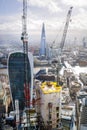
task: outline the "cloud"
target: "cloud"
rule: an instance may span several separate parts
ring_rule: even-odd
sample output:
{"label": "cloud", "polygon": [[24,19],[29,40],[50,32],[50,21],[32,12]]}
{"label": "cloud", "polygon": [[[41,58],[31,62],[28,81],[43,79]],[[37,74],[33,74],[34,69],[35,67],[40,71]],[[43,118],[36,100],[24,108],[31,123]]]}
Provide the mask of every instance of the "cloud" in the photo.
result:
{"label": "cloud", "polygon": [[74,6],[81,7],[86,7],[87,5],[87,0],[62,0],[62,3],[66,5]]}
{"label": "cloud", "polygon": [[49,11],[53,13],[60,12],[62,12],[62,9],[59,7],[57,2],[55,2],[51,1],[48,6]]}
{"label": "cloud", "polygon": [[[84,0],[84,2],[81,0],[57,0],[59,1],[55,0],[28,0],[28,9],[27,16],[28,14],[27,21],[27,28],[29,36],[30,39],[34,41],[40,41],[42,26],[43,21],[45,23],[46,37],[47,41],[53,41],[57,35],[58,33],[58,37],[61,39],[64,27],[65,21],[66,23],[66,18],[68,10],[67,6],[75,6],[73,9],[71,17],[72,21],[71,23],[70,21],[69,27],[68,34],[72,36],[79,35],[76,37],[79,37],[81,35],[77,32],[81,32],[81,30],[86,30],[87,28],[87,13],[86,8],[87,4],[87,0]],[[20,14],[20,11],[13,15],[9,14],[9,16],[0,16],[0,34],[4,33],[5,34],[7,33],[15,35],[21,35],[22,31],[22,9]],[[23,0],[22,0],[18,0],[16,1],[23,2]],[[83,35],[85,35],[85,31],[83,31]]]}
{"label": "cloud", "polygon": [[71,25],[71,28],[76,29],[80,29],[84,30],[82,29],[86,30],[87,28],[87,11],[85,9],[81,8],[78,9],[78,14],[72,16],[72,21],[70,25]]}
{"label": "cloud", "polygon": [[10,16],[1,16],[0,19],[1,17],[0,21],[1,19],[0,26],[0,33],[2,33],[7,34],[5,33],[10,34],[18,34],[20,32],[21,28],[22,21],[20,21],[20,15],[16,14],[18,15]]}
{"label": "cloud", "polygon": [[[40,0],[28,0],[27,2],[29,7],[40,8],[40,9],[43,8],[48,9],[50,13],[52,13],[61,12],[62,10],[59,5],[58,2],[59,1],[53,0],[42,0],[44,1]],[[21,0],[17,0],[21,2],[23,1]]]}

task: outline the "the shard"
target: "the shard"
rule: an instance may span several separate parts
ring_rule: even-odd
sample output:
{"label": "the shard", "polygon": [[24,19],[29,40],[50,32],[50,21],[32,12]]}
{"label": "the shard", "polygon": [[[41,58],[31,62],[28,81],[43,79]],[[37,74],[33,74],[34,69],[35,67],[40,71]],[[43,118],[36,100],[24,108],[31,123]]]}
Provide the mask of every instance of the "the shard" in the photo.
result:
{"label": "the shard", "polygon": [[43,22],[42,29],[41,39],[40,48],[40,57],[45,57],[46,55],[46,41],[45,30],[45,26]]}

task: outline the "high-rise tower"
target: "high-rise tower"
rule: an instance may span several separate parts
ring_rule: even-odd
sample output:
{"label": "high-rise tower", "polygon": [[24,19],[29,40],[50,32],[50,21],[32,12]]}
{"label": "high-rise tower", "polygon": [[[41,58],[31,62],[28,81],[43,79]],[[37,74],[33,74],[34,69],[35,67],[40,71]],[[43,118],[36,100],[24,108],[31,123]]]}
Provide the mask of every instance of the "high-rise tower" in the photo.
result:
{"label": "high-rise tower", "polygon": [[28,81],[28,83],[31,87],[31,81],[32,83],[31,78],[31,68],[32,70],[30,60],[31,57],[30,52],[28,56],[22,52],[14,52],[9,55],[8,64],[8,69],[9,77],[10,85],[12,96],[13,109],[15,109],[15,100],[19,100],[19,110],[23,110],[25,108],[26,104],[26,99],[24,86],[25,82],[25,64],[24,60],[26,56],[27,66],[27,73],[28,79],[27,77]]}
{"label": "high-rise tower", "polygon": [[83,46],[84,48],[87,47],[87,45],[85,37],[83,39]]}
{"label": "high-rise tower", "polygon": [[40,57],[45,57],[46,55],[46,43],[45,30],[45,26],[43,22],[42,31],[41,38],[40,51]]}

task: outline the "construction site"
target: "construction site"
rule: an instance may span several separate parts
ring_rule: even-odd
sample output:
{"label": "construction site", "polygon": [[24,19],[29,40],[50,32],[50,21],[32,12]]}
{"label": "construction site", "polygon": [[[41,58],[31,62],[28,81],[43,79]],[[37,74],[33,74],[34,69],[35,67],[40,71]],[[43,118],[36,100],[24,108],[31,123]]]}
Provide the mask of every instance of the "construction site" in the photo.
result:
{"label": "construction site", "polygon": [[54,46],[55,39],[52,45],[48,49],[46,47],[45,25],[43,22],[42,26],[41,39],[41,43],[38,57],[34,57],[34,56],[29,50],[28,44],[27,21],[27,0],[23,0],[23,4],[22,27],[22,31],[21,38],[23,46],[23,51],[18,50],[14,52],[8,54],[6,61],[7,68],[1,68],[0,71],[0,130],[86,130],[87,128],[87,82],[86,78],[87,74],[80,72],[78,75],[77,73],[72,65],[73,64],[79,64],[82,66],[80,57],[85,58],[84,54],[78,52],[78,54],[74,55],[71,50],[65,49],[64,46],[67,34],[73,7],[70,7],[67,14],[63,32],[62,38],[59,46],[55,48]]}

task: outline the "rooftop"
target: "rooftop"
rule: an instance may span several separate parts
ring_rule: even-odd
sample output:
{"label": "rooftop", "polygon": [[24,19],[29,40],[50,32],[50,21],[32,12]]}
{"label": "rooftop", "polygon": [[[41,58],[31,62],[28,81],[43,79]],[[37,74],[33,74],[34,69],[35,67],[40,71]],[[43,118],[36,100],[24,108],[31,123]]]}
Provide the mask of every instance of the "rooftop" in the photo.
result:
{"label": "rooftop", "polygon": [[62,89],[62,87],[56,84],[58,83],[55,82],[48,81],[43,83],[42,84],[40,87],[42,91],[44,94],[57,93],[61,91]]}

